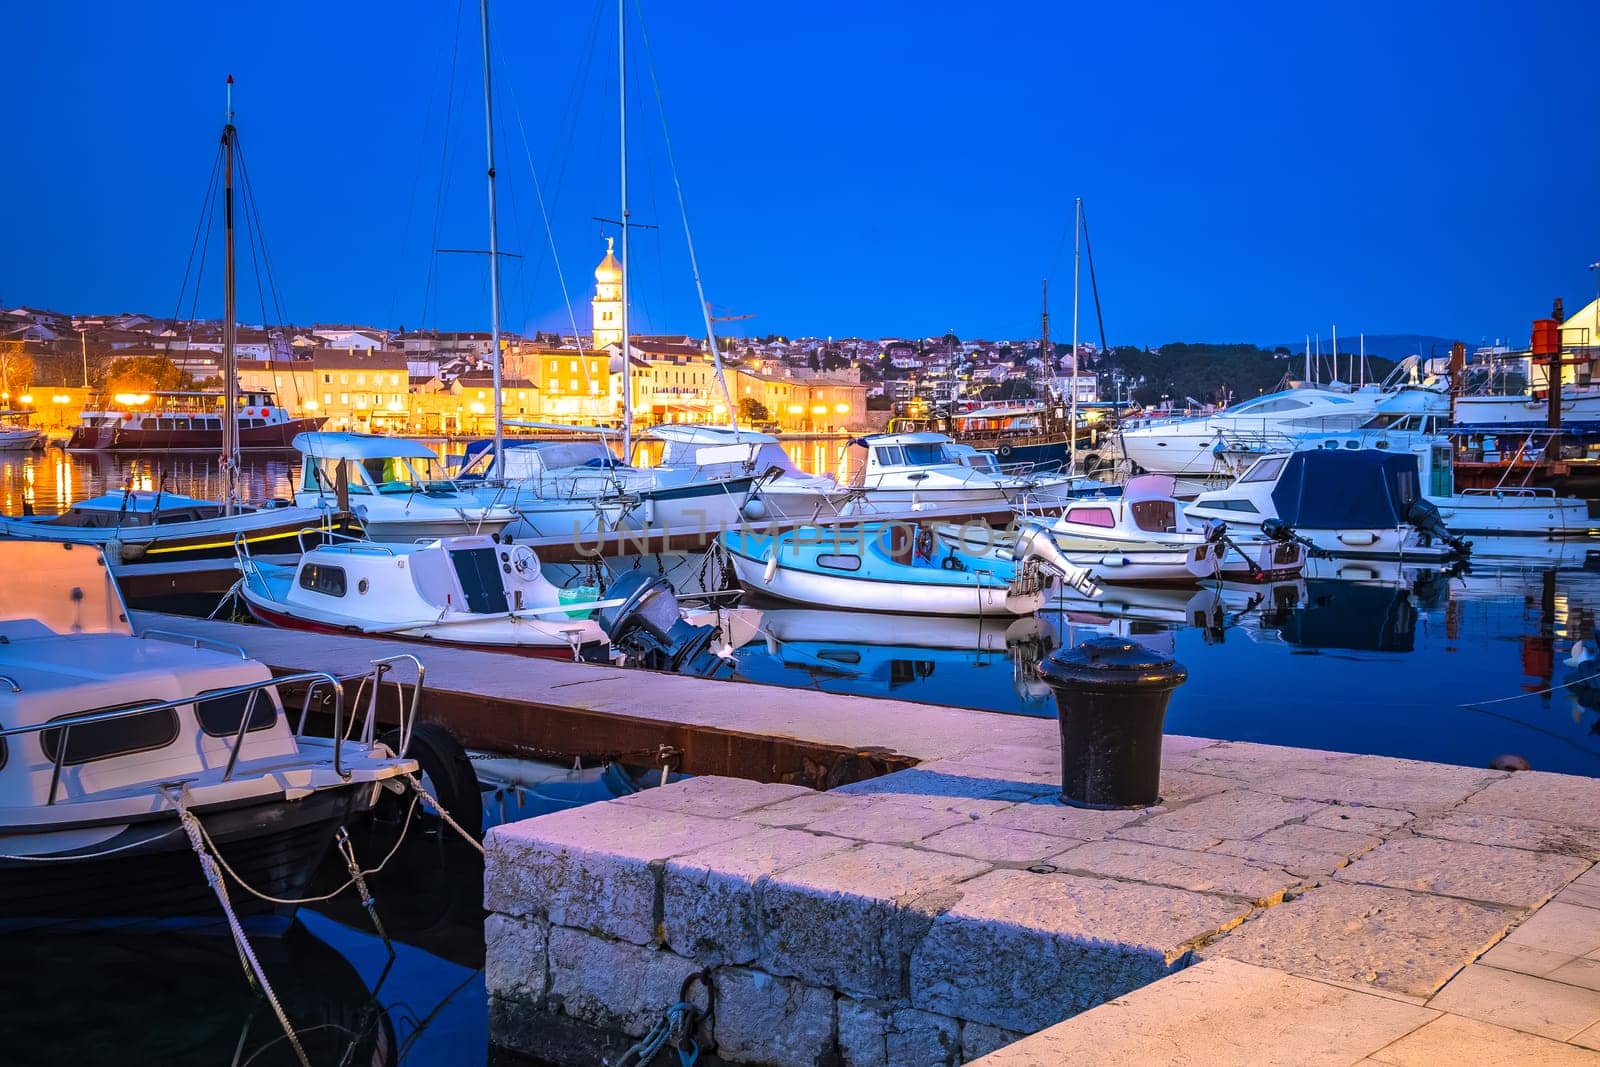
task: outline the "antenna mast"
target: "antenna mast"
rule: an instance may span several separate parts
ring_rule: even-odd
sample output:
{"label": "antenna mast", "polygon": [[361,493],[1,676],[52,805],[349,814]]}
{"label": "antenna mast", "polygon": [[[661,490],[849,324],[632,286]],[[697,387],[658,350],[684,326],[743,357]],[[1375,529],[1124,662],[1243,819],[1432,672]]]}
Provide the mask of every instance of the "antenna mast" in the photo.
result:
{"label": "antenna mast", "polygon": [[1069,418],[1069,429],[1070,437],[1068,475],[1077,475],[1077,394],[1079,322],[1079,281],[1083,227],[1082,216],[1082,200],[1079,196],[1075,201],[1075,232],[1072,347]]}
{"label": "antenna mast", "polygon": [[623,366],[623,462],[629,462],[631,455],[633,416],[629,316],[629,246],[630,214],[628,204],[628,156],[626,91],[626,0],[618,0],[618,47],[620,198],[621,242],[620,325]]}
{"label": "antenna mast", "polygon": [[503,478],[505,471],[502,379],[502,358],[500,332],[501,306],[497,220],[496,190],[488,0],[480,0],[480,16],[482,41],[487,171],[489,241],[488,250],[490,278],[492,366],[494,401],[494,460]]}

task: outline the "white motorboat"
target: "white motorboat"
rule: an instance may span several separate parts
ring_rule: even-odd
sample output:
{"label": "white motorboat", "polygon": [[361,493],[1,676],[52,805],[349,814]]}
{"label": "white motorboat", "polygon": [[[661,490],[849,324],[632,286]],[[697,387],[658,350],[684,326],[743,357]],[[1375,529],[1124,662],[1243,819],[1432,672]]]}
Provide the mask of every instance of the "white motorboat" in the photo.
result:
{"label": "white motorboat", "polygon": [[1104,498],[1120,495],[1120,487],[1088,476],[1072,475],[1044,469],[1025,463],[1002,466],[995,454],[960,442],[953,442],[946,446],[949,453],[965,466],[992,476],[1002,486],[1014,508],[1032,513],[1060,507],[1071,501],[1087,497]]}
{"label": "white motorboat", "polygon": [[31,410],[0,410],[0,451],[29,451],[43,446],[43,431],[28,425],[28,421],[35,413]]}
{"label": "white motorboat", "polygon": [[[600,597],[594,588],[559,589],[543,575],[539,558],[530,546],[502,543],[482,534],[408,544],[342,543],[312,548],[294,565],[266,563],[241,553],[238,593],[253,617],[272,626],[326,633],[354,633],[567,659],[607,660],[612,642],[597,613],[624,606],[625,596]],[[736,648],[757,636],[759,613],[739,608],[712,608],[682,612],[689,625],[716,627],[725,645]]]}
{"label": "white motorboat", "polygon": [[[383,785],[395,787],[418,767],[377,742],[374,713],[345,721],[341,680],[321,672],[274,678],[268,667],[237,650],[152,630],[137,635],[101,553],[90,547],[38,542],[0,542],[0,739],[0,920],[11,926],[107,919],[122,920],[215,914],[219,907],[190,843],[180,811],[197,819],[207,846],[257,892],[289,901],[300,896],[337,833],[369,809]],[[312,737],[291,719],[277,686],[302,684],[332,702],[335,729],[331,738]],[[265,911],[274,906],[242,890],[231,895],[238,912]],[[416,704],[402,709],[401,748],[409,735]]]}
{"label": "white motorboat", "polygon": [[[776,437],[754,431],[695,425],[662,425],[647,430],[644,437],[663,444],[662,461],[650,470],[656,479],[647,496],[654,524],[663,525],[662,518],[680,517],[674,528],[692,528],[691,522],[706,522],[706,529],[727,529],[742,520],[814,519],[835,514],[846,495],[831,475],[809,475],[797,467]],[[695,486],[705,486],[698,498],[687,493]],[[695,514],[683,514],[690,507]]]}
{"label": "white motorboat", "polygon": [[519,518],[503,531],[511,539],[586,534],[616,529],[628,513],[640,506],[637,490],[643,474],[621,463],[602,440],[577,438],[536,440],[509,438],[503,440],[504,460],[496,460],[493,440],[469,442],[455,480],[463,488],[513,509]]}
{"label": "white motorboat", "polygon": [[885,506],[908,511],[932,507],[962,509],[973,515],[1009,516],[1012,502],[1005,486],[993,474],[967,466],[951,449],[952,441],[947,435],[930,432],[867,435],[850,441],[845,450],[840,485],[851,497],[840,509],[845,516]]}
{"label": "white motorboat", "polygon": [[302,455],[301,479],[295,494],[296,503],[306,507],[345,507],[360,519],[369,537],[376,541],[401,542],[456,535],[497,534],[517,519],[517,511],[492,497],[487,501],[447,477],[435,453],[424,445],[404,439],[355,433],[322,431],[297,435],[293,445]]}
{"label": "white motorboat", "polygon": [[1225,523],[1192,520],[1175,496],[1175,479],[1166,475],[1147,475],[1130,479],[1117,499],[1074,501],[1049,525],[1052,535],[1067,558],[1092,568],[1102,580],[1116,582],[1191,582],[1217,576],[1233,580],[1276,581],[1296,576],[1304,566],[1307,548],[1288,536],[1231,538]]}
{"label": "white motorboat", "polygon": [[1422,495],[1416,456],[1375,449],[1315,449],[1262,457],[1229,487],[1203,492],[1184,508],[1191,519],[1220,521],[1253,539],[1270,538],[1274,522],[1283,523],[1316,548],[1332,555],[1427,561],[1447,560],[1466,554],[1469,547],[1446,528],[1437,511]]}

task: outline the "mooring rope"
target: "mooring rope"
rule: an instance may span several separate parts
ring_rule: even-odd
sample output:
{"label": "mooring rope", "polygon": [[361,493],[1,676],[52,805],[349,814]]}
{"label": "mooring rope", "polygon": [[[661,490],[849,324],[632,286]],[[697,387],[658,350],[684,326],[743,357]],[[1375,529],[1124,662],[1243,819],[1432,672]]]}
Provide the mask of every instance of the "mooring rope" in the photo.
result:
{"label": "mooring rope", "polygon": [[[227,862],[203,826],[199,824],[199,833],[214,853],[217,862],[228,876],[248,893],[266,902],[286,906],[298,906],[326,902],[357,883],[357,878],[353,877],[331,892],[317,896],[298,898],[279,898],[258,890],[246,882]],[[375,868],[361,870],[359,875],[368,876],[380,873],[399,850],[405,839],[417,803],[415,798],[407,812],[404,826],[394,845]]]}
{"label": "mooring rope", "polygon": [[441,803],[424,789],[414,774],[406,774],[404,778],[423,802],[428,806],[434,809],[441,819],[482,855],[486,855],[484,847],[449,814]]}
{"label": "mooring rope", "polygon": [[165,792],[176,808],[179,820],[200,863],[204,875],[223,909],[238,952],[276,1016],[302,1067],[311,1067],[310,1061],[248,940],[229,898],[225,881],[216,861],[205,846],[209,839],[199,821],[187,808],[187,788],[181,785]]}

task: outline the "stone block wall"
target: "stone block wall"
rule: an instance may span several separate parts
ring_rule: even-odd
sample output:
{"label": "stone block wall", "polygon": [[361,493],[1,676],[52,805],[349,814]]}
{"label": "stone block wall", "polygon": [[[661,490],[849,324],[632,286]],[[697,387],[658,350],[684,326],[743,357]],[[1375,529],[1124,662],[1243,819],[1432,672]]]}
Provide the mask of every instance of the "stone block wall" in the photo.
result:
{"label": "stone block wall", "polygon": [[[626,798],[497,828],[489,835],[486,880],[488,967],[493,1040],[545,1058],[561,1054],[536,1037],[567,1022],[637,1038],[655,1024],[691,976],[705,973],[715,992],[715,1009],[698,1034],[724,1061],[800,1067],[962,1063],[1181,968],[1195,943],[1250,911],[1248,901],[1025,867],[1027,859],[1079,846],[1096,825],[1112,826],[1124,816],[1062,811],[1054,835],[986,821],[1045,793],[1010,781],[1006,798],[812,791],[722,778],[698,778]],[[918,846],[917,841],[950,834],[958,852]],[[700,983],[690,983],[692,1003],[707,1007]],[[988,843],[976,849],[961,836],[975,831]]]}

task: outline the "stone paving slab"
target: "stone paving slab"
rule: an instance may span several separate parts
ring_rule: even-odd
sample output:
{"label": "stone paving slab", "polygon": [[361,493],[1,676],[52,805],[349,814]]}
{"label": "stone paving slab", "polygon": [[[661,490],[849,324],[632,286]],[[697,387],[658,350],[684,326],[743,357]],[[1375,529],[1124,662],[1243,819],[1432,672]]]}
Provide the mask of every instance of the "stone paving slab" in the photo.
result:
{"label": "stone paving slab", "polygon": [[1233,1064],[1347,1067],[1439,1017],[1435,1011],[1374,997],[1273,970],[1228,960],[1213,959],[1091,1010],[975,1062],[987,1067],[1041,1067],[1146,1064],[1204,1067]]}
{"label": "stone paving slab", "polygon": [[1545,821],[1500,815],[1469,808],[1462,808],[1440,814],[1427,816],[1412,823],[1411,830],[1418,835],[1473,843],[1525,849],[1530,851],[1578,856],[1591,860],[1600,859],[1600,829],[1566,825]]}
{"label": "stone paving slab", "polygon": [[1413,890],[1523,908],[1537,907],[1553,896],[1560,888],[1590,867],[1589,861],[1568,856],[1533,853],[1523,850],[1428,838],[1402,838],[1388,841],[1333,875],[1340,880]]}
{"label": "stone paving slab", "polygon": [[759,921],[763,934],[759,963],[772,973],[867,996],[893,996],[902,994],[902,961],[909,948],[901,942],[900,903],[987,872],[990,865],[963,857],[876,844],[864,844],[833,856],[804,863],[768,878],[759,899]]}
{"label": "stone paving slab", "polygon": [[812,791],[801,786],[758,782],[742,779],[712,776],[690,778],[656,788],[648,788],[619,799],[617,803],[669,810],[708,817],[725,818],[796,797],[814,795]]}
{"label": "stone paving slab", "polygon": [[486,837],[485,904],[490,911],[513,916],[547,918],[555,925],[591,930],[643,945],[654,941],[658,867],[669,857],[756,832],[757,823],[717,819],[614,802],[581,807],[530,820],[494,827]]}
{"label": "stone paving slab", "polygon": [[1335,882],[1311,889],[1292,900],[1260,912],[1229,935],[1202,949],[1204,957],[1235,959],[1296,974],[1359,984],[1416,996],[1430,996],[1458,970],[1498,940],[1521,914],[1513,910],[1395,889]]}
{"label": "stone paving slab", "polygon": [[1155,816],[1142,824],[1155,829],[1200,833],[1220,839],[1249,839],[1287,823],[1308,817],[1327,806],[1316,801],[1298,800],[1245,789],[1231,789],[1202,798],[1175,810]]}
{"label": "stone paving slab", "polygon": [[1493,782],[1474,794],[1461,806],[1464,812],[1497,814],[1538,821],[1547,821],[1567,826],[1600,829],[1600,805],[1596,801],[1594,780],[1573,776],[1533,771],[1515,773]]}
{"label": "stone paving slab", "polygon": [[673,950],[707,964],[748,963],[755,961],[760,945],[756,895],[758,885],[766,878],[785,869],[844,851],[855,846],[850,840],[781,828],[761,828],[754,832],[670,859],[665,864],[662,882],[662,937]]}
{"label": "stone paving slab", "polygon": [[1371,1062],[1406,1067],[1504,1067],[1509,1064],[1524,1067],[1600,1067],[1600,1054],[1505,1027],[1452,1015],[1442,1015],[1372,1055]]}
{"label": "stone paving slab", "polygon": [[1060,869],[1237,898],[1264,906],[1281,900],[1285,892],[1300,880],[1278,867],[1259,866],[1235,857],[1215,853],[1195,852],[1132,841],[1112,839],[1084,844],[1048,860]]}
{"label": "stone paving slab", "polygon": [[[1187,959],[1191,946],[1239,921],[1250,910],[1246,904],[1181,890],[1065,874],[1038,874],[1014,870],[996,870],[959,886],[960,897],[938,916],[910,957],[911,1000],[916,1007],[1013,1030],[1032,1031],[1163,976]],[[1030,961],[1027,966],[999,966],[1002,960]]]}
{"label": "stone paving slab", "polygon": [[1430,1006],[1455,1014],[1563,1041],[1569,1040],[1600,1021],[1600,992],[1567,985],[1550,980],[1503,970],[1483,964],[1474,964],[1465,968],[1429,1002]]}

